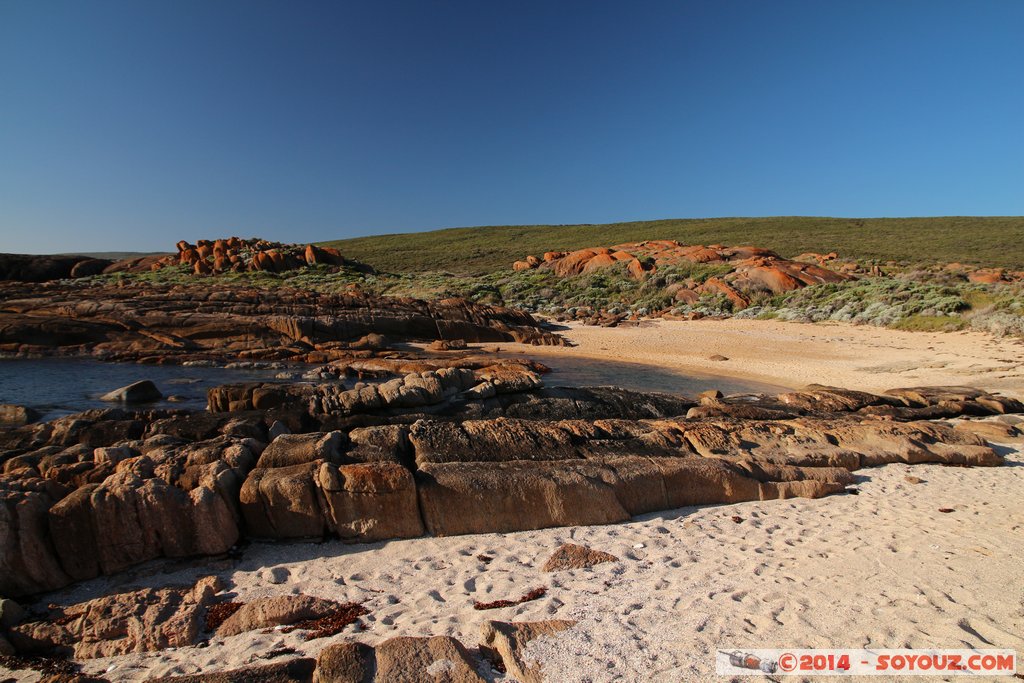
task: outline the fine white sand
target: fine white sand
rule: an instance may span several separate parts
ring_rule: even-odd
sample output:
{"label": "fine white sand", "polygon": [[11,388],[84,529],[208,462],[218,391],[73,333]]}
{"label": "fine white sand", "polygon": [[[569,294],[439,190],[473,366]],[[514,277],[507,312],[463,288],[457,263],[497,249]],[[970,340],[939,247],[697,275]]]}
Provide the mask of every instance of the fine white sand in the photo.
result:
{"label": "fine white sand", "polygon": [[[649,515],[626,524],[441,538],[427,538],[359,546],[330,543],[253,544],[239,564],[219,568],[238,600],[298,591],[340,601],[361,601],[370,611],[360,632],[351,627],[331,638],[305,642],[296,634],[244,634],[212,642],[209,646],[88,661],[85,669],[123,682],[159,675],[221,670],[265,661],[260,657],[285,646],[311,656],[330,643],[358,639],[372,644],[397,635],[454,635],[473,648],[484,620],[578,619],[580,623],[556,639],[531,645],[550,681],[712,681],[715,648],[816,647],[990,647],[1024,649],[1024,583],[1020,560],[1024,552],[1024,454],[1019,445],[998,447],[1008,456],[1006,467],[969,469],[931,465],[893,465],[860,471],[860,494],[682,509]],[[188,583],[211,569],[152,564],[131,576],[94,580],[50,599],[59,602],[89,598],[120,588]],[[587,569],[545,574],[539,568],[556,547],[567,540],[616,554],[622,561]],[[476,612],[472,602],[515,598],[538,586],[548,587],[547,597],[512,608]],[[925,480],[917,485],[904,479],[908,473]],[[494,557],[488,565],[476,558],[483,553]]]}
{"label": "fine white sand", "polygon": [[[906,332],[871,326],[836,323],[811,324],[758,320],[726,319],[687,321],[646,320],[641,325],[606,328],[570,323],[560,334],[574,343],[575,347],[538,347],[516,344],[501,344],[502,351],[517,351],[543,362],[546,358],[573,357],[617,362],[626,361],[669,369],[719,374],[794,388],[816,383],[867,391],[879,391],[899,387],[932,385],[971,385],[1024,399],[1024,340],[975,332]],[[729,360],[711,360],[715,356],[724,356]]]}

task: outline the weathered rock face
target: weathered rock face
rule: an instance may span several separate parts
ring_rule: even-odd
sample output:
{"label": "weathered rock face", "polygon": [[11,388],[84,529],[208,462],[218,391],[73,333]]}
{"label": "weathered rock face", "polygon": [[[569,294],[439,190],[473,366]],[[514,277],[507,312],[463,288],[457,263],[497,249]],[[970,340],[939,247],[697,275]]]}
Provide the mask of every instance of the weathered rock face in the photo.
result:
{"label": "weathered rock face", "polygon": [[[77,580],[117,572],[140,562],[160,557],[182,557],[223,553],[238,541],[239,533],[234,502],[240,477],[223,462],[217,462],[205,469],[191,491],[153,476],[146,479],[128,467],[110,476],[100,484],[83,486],[50,508],[48,519],[56,553],[66,571]],[[130,466],[148,475],[149,462],[133,462]]]}
{"label": "weathered rock face", "polygon": [[625,457],[594,460],[563,460],[547,462],[457,463],[421,465],[417,475],[421,509],[427,530],[434,535],[447,535],[614,523],[624,521],[637,514],[692,505],[794,497],[818,497],[841,491],[853,480],[845,470],[831,469],[818,480],[798,468],[780,467],[769,470],[739,466],[718,459]]}
{"label": "weathered rock face", "polygon": [[729,265],[732,270],[724,276],[710,278],[703,283],[676,287],[671,291],[677,301],[695,303],[701,294],[712,293],[723,294],[731,300],[736,311],[750,304],[750,295],[760,292],[783,293],[811,285],[849,280],[852,276],[827,269],[820,265],[782,258],[770,250],[754,247],[724,247],[720,245],[702,246],[687,246],[671,240],[653,240],[610,247],[590,248],[569,252],[547,252],[542,260],[532,255],[512,265],[516,271],[535,269],[549,270],[561,277],[572,277],[624,263],[630,276],[640,280],[660,268],[683,264],[707,263]]}
{"label": "weathered rock face", "polygon": [[198,240],[195,245],[183,240],[177,243],[177,254],[159,260],[152,269],[176,265],[189,266],[195,275],[211,275],[225,272],[264,271],[279,273],[315,265],[344,266],[365,272],[372,272],[372,268],[356,261],[346,259],[338,249],[313,245],[284,244],[256,238],[250,239],[231,237],[226,239],[208,240]]}
{"label": "weathered rock face", "polygon": [[240,493],[241,506],[249,535],[266,538],[305,538],[336,534],[342,538],[367,542],[392,538],[406,538],[422,535],[423,529],[417,505],[416,489],[412,474],[402,465],[385,462],[339,466],[320,460],[287,467],[255,469],[247,479]]}
{"label": "weathered rock face", "polygon": [[359,340],[370,334],[382,334],[397,340],[461,339],[474,342],[515,341],[542,344],[563,344],[562,338],[540,329],[536,321],[526,313],[453,299],[430,301],[372,296],[356,292],[332,295],[285,289],[261,290],[223,285],[182,287],[108,286],[79,287],[58,283],[30,287],[19,283],[0,283],[0,298],[6,302],[0,314],[0,352],[12,354],[73,355],[89,354],[112,360],[132,360],[163,363],[190,360],[274,360],[289,359],[318,362],[351,357]]}
{"label": "weathered rock face", "polygon": [[75,581],[116,572],[140,562],[161,557],[182,557],[224,553],[239,540],[239,488],[264,445],[250,438],[224,437],[188,444],[164,435],[142,441],[120,442],[131,446],[89,448],[83,444],[47,448],[6,461],[0,486],[0,569],[0,594],[20,595],[58,588]]}
{"label": "weathered rock face", "polygon": [[42,482],[19,483],[3,481],[0,485],[0,595],[20,596],[67,585],[72,580],[57,561],[48,529],[48,511],[54,500],[45,490]]}
{"label": "weathered rock face", "polygon": [[417,377],[408,376],[391,381],[382,392],[381,385],[365,384],[349,390],[336,385],[327,385],[250,383],[215,387],[208,392],[208,405],[212,411],[225,413],[272,409],[301,413],[301,421],[326,429],[343,429],[372,424],[409,424],[423,418],[482,419],[503,416],[526,419],[645,419],[683,415],[697,404],[692,400],[667,394],[643,393],[609,387],[581,388],[560,387],[540,388],[540,377],[522,370],[523,384],[506,382],[486,390],[493,383],[478,376],[477,372],[448,374],[443,370],[427,370]]}
{"label": "weathered rock face", "polygon": [[341,432],[330,432],[328,433],[293,434],[283,434],[274,439],[262,453],[257,464],[258,468],[273,468],[304,464],[319,460],[323,460],[337,464],[340,460],[342,451],[348,438]]}

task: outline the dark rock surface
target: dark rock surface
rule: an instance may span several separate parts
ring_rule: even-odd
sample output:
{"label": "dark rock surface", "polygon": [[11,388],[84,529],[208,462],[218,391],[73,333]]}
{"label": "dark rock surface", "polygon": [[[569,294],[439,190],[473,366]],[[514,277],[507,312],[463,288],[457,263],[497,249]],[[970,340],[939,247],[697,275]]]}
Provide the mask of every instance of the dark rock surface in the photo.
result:
{"label": "dark rock surface", "polygon": [[66,278],[80,277],[86,274],[96,274],[112,263],[111,261],[80,256],[36,255],[10,254],[0,254],[0,281],[41,282]]}

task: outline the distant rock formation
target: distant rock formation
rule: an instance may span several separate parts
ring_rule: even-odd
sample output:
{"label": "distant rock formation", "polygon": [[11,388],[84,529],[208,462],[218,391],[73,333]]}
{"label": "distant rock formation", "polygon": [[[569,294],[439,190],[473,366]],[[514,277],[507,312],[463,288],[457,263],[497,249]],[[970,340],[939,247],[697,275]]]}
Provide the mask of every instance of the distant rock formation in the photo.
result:
{"label": "distant rock formation", "polygon": [[[513,269],[519,271],[535,269],[548,270],[560,277],[570,277],[593,272],[623,263],[629,275],[638,279],[646,277],[660,268],[683,264],[727,264],[732,270],[721,277],[711,277],[702,282],[691,281],[670,285],[671,292],[676,300],[683,303],[695,303],[702,294],[722,294],[731,301],[736,311],[750,305],[750,295],[758,292],[783,293],[814,284],[841,282],[851,279],[852,275],[827,269],[822,265],[832,257],[806,253],[800,260],[788,260],[767,249],[746,246],[734,247],[693,245],[687,246],[671,240],[653,240],[606,247],[584,249],[568,252],[546,252],[542,258],[530,256],[513,264]],[[804,256],[818,261],[821,265],[805,262]]]}
{"label": "distant rock formation", "polygon": [[0,281],[43,282],[64,279],[74,279],[102,274],[151,272],[171,266],[188,266],[195,275],[212,275],[229,272],[261,271],[279,273],[314,265],[345,266],[363,272],[374,272],[370,266],[344,258],[337,249],[313,245],[285,244],[256,238],[250,239],[231,237],[225,239],[199,240],[194,245],[186,241],[177,242],[177,253],[149,255],[118,260],[101,259],[85,256],[0,254]]}
{"label": "distant rock formation", "polygon": [[177,243],[178,254],[161,260],[153,269],[173,265],[186,265],[191,267],[196,275],[206,275],[227,272],[262,271],[279,273],[313,265],[347,266],[368,272],[373,270],[364,264],[345,259],[337,249],[312,245],[283,244],[262,239],[246,239],[231,237],[226,239],[198,240],[195,245],[183,240]]}

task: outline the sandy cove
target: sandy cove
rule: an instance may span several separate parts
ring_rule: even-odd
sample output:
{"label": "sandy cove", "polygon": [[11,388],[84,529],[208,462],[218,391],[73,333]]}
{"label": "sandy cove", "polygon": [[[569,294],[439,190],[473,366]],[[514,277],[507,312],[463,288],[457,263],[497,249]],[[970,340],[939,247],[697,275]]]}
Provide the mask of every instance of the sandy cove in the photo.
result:
{"label": "sandy cove", "polygon": [[[569,356],[614,362],[626,361],[686,372],[724,375],[794,388],[816,383],[874,392],[915,385],[970,385],[1020,398],[1024,397],[1024,340],[975,332],[907,332],[871,326],[839,323],[803,323],[736,319],[706,320],[691,321],[644,320],[639,326],[600,327],[569,323],[559,333],[576,345],[572,347],[540,347],[504,343],[501,350],[521,352],[542,361],[546,358]],[[724,356],[729,360],[712,360],[715,355]]]}
{"label": "sandy cove", "polygon": [[[310,656],[329,644],[353,640],[374,644],[396,635],[454,635],[472,648],[484,620],[578,619],[580,623],[554,640],[537,640],[531,647],[550,681],[713,681],[714,651],[720,647],[990,647],[1024,649],[1024,581],[1019,570],[1024,550],[1024,452],[1019,445],[998,447],[1008,457],[1005,468],[968,468],[896,464],[858,471],[860,494],[681,509],[649,515],[624,524],[443,538],[423,538],[360,546],[329,543],[253,544],[233,569],[197,566],[172,572],[172,566],[151,564],[129,575],[90,581],[51,597],[56,601],[76,601],[138,586],[186,584],[212,571],[223,577],[238,600],[300,592],[335,600],[363,602],[371,613],[362,619],[365,629],[305,642],[297,634],[248,632],[198,647],[85,661],[84,669],[120,682],[176,673],[210,672],[265,662],[267,654],[285,647]],[[539,569],[557,546],[568,540],[615,554],[622,560],[582,570],[544,573]],[[488,611],[473,610],[473,602],[515,598],[540,585],[548,588],[547,597],[518,606]],[[16,680],[36,680],[31,672],[18,672]],[[492,680],[510,680],[490,671]]]}

